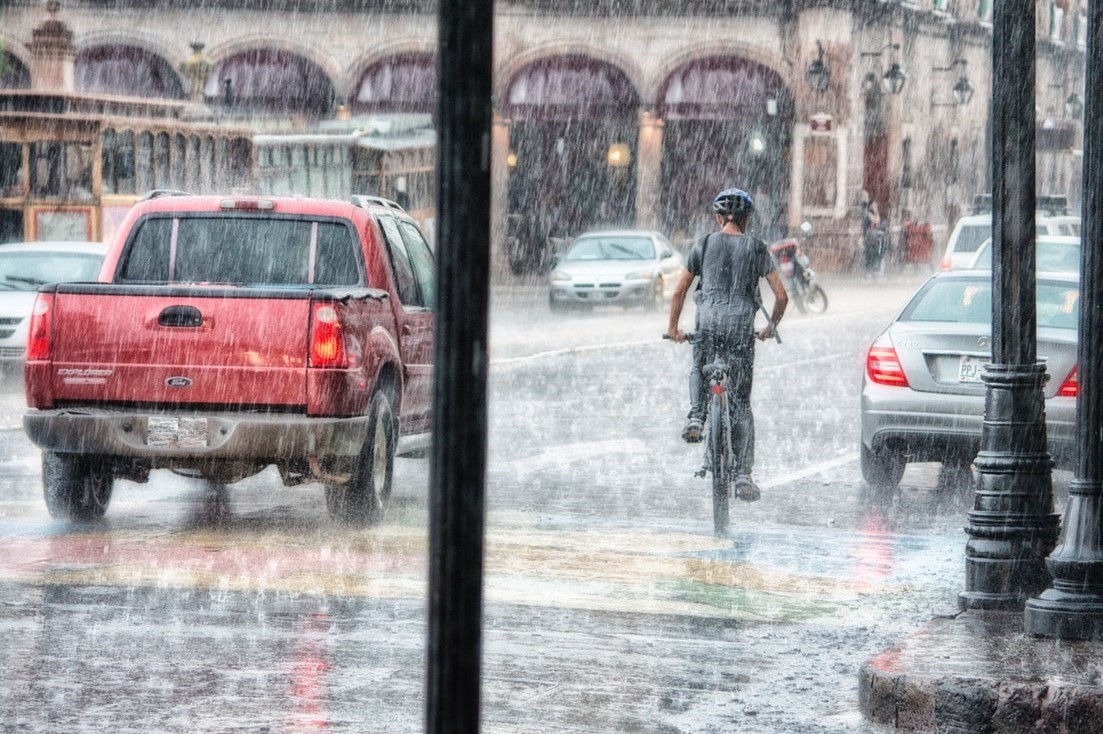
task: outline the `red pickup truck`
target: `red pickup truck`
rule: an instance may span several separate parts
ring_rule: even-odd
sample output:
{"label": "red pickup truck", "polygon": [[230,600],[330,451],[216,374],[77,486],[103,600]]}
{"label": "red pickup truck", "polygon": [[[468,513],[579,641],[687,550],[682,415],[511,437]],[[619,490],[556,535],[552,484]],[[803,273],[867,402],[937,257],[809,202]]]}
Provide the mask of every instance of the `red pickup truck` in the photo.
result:
{"label": "red pickup truck", "polygon": [[114,478],[146,482],[151,470],[161,468],[223,484],[235,482],[275,464],[285,485],[324,483],[328,510],[337,518],[356,524],[380,521],[389,498],[395,451],[424,448],[430,427],[434,284],[434,255],[413,220],[391,201],[357,196],[346,202],[291,198],[223,197],[167,194],[151,196],[131,209],[106,257],[97,283],[59,283],[40,288],[33,313],[24,371],[27,405],[23,428],[42,453],[45,501],[52,516],[80,520],[100,518],[109,504]]}

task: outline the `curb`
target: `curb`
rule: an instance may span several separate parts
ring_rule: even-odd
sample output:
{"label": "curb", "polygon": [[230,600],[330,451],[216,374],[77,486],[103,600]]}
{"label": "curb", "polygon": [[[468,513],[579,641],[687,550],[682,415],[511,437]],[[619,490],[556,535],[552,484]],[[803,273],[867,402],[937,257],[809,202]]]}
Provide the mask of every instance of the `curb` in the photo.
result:
{"label": "curb", "polygon": [[1058,734],[1089,734],[1103,731],[1103,641],[1064,641],[1027,636],[1023,631],[1022,612],[967,611],[957,616],[937,618],[899,644],[870,659],[859,672],[859,708],[868,719],[903,730],[959,734],[1047,732]]}

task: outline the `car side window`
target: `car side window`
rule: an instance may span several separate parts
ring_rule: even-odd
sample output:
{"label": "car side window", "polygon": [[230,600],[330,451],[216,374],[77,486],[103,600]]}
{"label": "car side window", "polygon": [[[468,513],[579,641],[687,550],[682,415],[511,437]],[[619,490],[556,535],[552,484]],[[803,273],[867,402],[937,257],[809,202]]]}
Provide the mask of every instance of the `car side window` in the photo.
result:
{"label": "car side window", "polygon": [[357,244],[351,229],[347,225],[329,222],[318,222],[315,269],[313,280],[314,284],[347,286],[360,284],[360,267],[356,252]]}
{"label": "car side window", "polygon": [[415,307],[424,305],[414,271],[414,267],[404,241],[395,220],[390,217],[380,217],[379,222],[383,231],[389,257],[399,293],[399,297],[404,307]]}
{"label": "car side window", "polygon": [[422,298],[422,305],[432,309],[436,301],[435,276],[435,266],[432,251],[416,226],[409,222],[399,220],[398,225],[403,237],[413,268],[414,275],[418,283]]}

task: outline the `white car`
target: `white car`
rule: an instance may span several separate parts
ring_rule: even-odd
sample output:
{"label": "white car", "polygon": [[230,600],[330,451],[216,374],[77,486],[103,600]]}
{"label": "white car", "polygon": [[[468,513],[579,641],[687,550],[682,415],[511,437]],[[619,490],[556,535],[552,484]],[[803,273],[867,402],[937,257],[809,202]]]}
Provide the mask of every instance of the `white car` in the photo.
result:
{"label": "white car", "polygon": [[590,231],[579,236],[559,259],[549,276],[549,306],[554,312],[572,308],[589,308],[595,305],[641,306],[657,311],[672,294],[685,263],[666,237],[657,232],[641,230]]}
{"label": "white car", "polygon": [[29,319],[38,287],[49,283],[72,281],[96,281],[108,246],[97,242],[42,242],[0,244],[0,363],[23,362],[27,343]]}
{"label": "white car", "polygon": [[[950,236],[945,253],[940,263],[940,269],[945,270],[971,267],[981,246],[992,237],[992,216],[990,212],[962,217],[957,222]],[[1038,236],[1079,236],[1081,224],[1080,217],[1069,215],[1050,215],[1039,213],[1036,219],[1036,231]]]}
{"label": "white car", "polygon": [[[1039,235],[1036,240],[1036,271],[1041,272],[1063,272],[1078,273],[1080,269],[1081,238],[1076,236]],[[991,270],[992,264],[991,239],[985,241],[975,254],[975,258],[969,266],[970,269]]]}

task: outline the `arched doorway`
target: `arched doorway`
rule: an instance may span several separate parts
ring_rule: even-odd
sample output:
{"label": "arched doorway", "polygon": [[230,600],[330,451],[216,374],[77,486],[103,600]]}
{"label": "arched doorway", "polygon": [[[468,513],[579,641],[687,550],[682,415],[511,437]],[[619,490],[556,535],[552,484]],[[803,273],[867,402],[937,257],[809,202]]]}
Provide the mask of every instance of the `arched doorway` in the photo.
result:
{"label": "arched doorway", "polygon": [[755,198],[757,213],[751,220],[751,231],[768,240],[779,237],[785,225],[789,193],[789,164],[793,111],[792,97],[777,73],[757,63],[735,56],[716,56],[695,60],[678,68],[665,81],[658,96],[659,116],[665,120],[662,167],[662,220],[664,228],[677,241],[691,238],[712,227],[709,205],[718,190],[733,186],[745,189]]}
{"label": "arched doorway", "polygon": [[75,88],[79,91],[89,93],[140,97],[182,99],[185,95],[183,84],[167,60],[144,49],[122,45],[104,45],[83,49],[77,54],[74,65]]}
{"label": "arched doorway", "polygon": [[523,68],[508,85],[504,114],[511,120],[508,198],[508,251],[510,267],[516,273],[540,272],[548,268],[554,256],[548,238],[567,238],[596,227],[630,226],[635,218],[636,155],[639,96],[624,72],[610,64],[581,55],[564,55],[539,60]]}
{"label": "arched doorway", "polygon": [[291,114],[313,119],[331,117],[335,98],[333,83],[323,70],[313,62],[287,51],[271,49],[254,49],[235,54],[218,63],[209,77],[204,90],[208,103],[229,111],[260,115]]}
{"label": "arched doorway", "polygon": [[7,51],[0,51],[0,88],[7,89],[29,89],[31,85],[31,78],[28,68],[21,62],[19,58]]}
{"label": "arched doorway", "polygon": [[437,75],[435,58],[429,53],[405,53],[395,55],[372,65],[365,70],[357,85],[355,95],[350,103],[353,113],[411,113],[434,114],[437,96]]}

